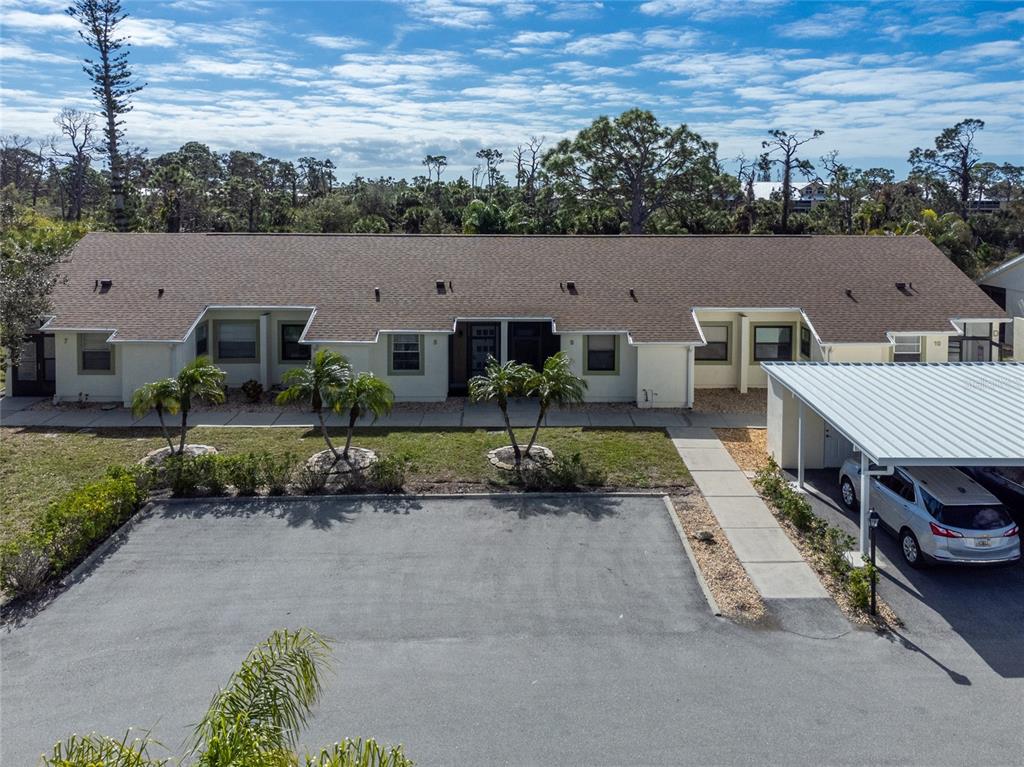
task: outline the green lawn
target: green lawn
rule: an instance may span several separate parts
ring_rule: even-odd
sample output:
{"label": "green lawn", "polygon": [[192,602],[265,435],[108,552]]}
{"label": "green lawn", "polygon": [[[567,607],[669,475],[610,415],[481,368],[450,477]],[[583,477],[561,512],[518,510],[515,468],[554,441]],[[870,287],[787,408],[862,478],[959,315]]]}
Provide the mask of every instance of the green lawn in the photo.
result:
{"label": "green lawn", "polygon": [[[164,443],[157,429],[60,430],[0,428],[0,541],[27,527],[33,518],[47,503],[72,487],[99,477],[108,465],[131,463]],[[493,468],[486,459],[485,451],[508,443],[503,432],[483,430],[371,429],[358,430],[354,443],[386,455],[406,456],[411,462],[406,488],[413,491],[442,491],[455,489],[500,490],[508,488],[509,474]],[[587,462],[607,473],[608,485],[625,488],[675,488],[691,484],[689,473],[662,430],[628,429],[542,428],[538,442],[563,455],[579,451]],[[262,450],[280,454],[292,451],[300,460],[326,447],[319,432],[300,428],[196,428],[190,431],[189,442],[213,445],[226,454]],[[332,430],[332,438],[345,439],[342,430]],[[529,438],[529,430],[519,430],[522,442]]]}

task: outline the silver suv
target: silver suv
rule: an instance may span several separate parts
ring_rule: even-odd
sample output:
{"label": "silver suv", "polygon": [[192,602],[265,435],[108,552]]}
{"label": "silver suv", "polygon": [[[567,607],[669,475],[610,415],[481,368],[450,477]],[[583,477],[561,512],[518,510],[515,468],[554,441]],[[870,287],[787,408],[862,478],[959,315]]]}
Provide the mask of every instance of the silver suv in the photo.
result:
{"label": "silver suv", "polygon": [[[997,498],[968,476],[952,467],[897,468],[892,475],[871,477],[871,505],[878,514],[883,525],[896,534],[904,560],[913,567],[921,567],[933,561],[968,563],[994,563],[1015,561],[1021,558],[1020,531]],[[841,498],[847,508],[859,509],[858,493],[860,474],[859,460],[848,459],[840,469]]]}

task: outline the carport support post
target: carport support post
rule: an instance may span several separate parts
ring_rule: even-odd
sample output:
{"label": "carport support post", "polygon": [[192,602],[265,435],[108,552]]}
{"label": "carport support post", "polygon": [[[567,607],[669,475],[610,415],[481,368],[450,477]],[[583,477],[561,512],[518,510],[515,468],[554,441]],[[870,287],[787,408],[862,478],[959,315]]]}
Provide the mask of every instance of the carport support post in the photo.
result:
{"label": "carport support post", "polygon": [[804,491],[804,471],[805,467],[804,450],[805,437],[804,432],[805,419],[804,416],[804,403],[800,399],[798,410],[797,449],[797,487],[800,491]]}
{"label": "carport support post", "polygon": [[865,452],[861,449],[860,474],[860,517],[859,544],[860,554],[864,555],[869,549],[870,516],[870,501],[869,497],[870,489],[869,464],[868,458]]}

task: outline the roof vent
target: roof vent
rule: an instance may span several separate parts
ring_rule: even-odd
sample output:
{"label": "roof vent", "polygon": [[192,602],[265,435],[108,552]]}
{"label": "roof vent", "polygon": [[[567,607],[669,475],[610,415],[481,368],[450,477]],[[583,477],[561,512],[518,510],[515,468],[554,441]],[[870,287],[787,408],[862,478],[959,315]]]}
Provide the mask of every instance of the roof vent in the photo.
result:
{"label": "roof vent", "polygon": [[576,283],[573,281],[566,281],[566,289],[570,294],[575,295],[578,293]]}
{"label": "roof vent", "polygon": [[106,293],[111,289],[112,285],[112,278],[101,278],[95,281],[94,290],[98,289],[100,293]]}
{"label": "roof vent", "polygon": [[165,292],[164,288],[158,288],[158,298],[162,298]]}
{"label": "roof vent", "polygon": [[380,302],[381,298],[381,292],[379,287],[375,287],[374,290],[374,297],[376,302]]}
{"label": "roof vent", "polygon": [[899,291],[905,295],[909,296],[913,295],[913,288],[912,283],[900,282],[896,282],[895,286]]}
{"label": "roof vent", "polygon": [[858,300],[854,297],[853,290],[849,288],[845,290],[845,293],[847,297],[855,302]]}
{"label": "roof vent", "polygon": [[436,288],[436,292],[440,295],[445,295],[447,291],[446,288],[446,284],[444,280],[437,280],[435,283]]}
{"label": "roof vent", "polygon": [[638,300],[634,289],[630,287],[629,292],[629,294],[632,299],[634,302],[638,302]]}

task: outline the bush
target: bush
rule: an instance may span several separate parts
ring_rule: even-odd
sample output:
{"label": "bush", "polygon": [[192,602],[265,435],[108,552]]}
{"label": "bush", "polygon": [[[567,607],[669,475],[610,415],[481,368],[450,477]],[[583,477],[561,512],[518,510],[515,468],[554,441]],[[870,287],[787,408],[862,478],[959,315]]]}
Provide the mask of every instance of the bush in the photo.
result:
{"label": "bush", "polygon": [[264,393],[264,389],[262,385],[258,380],[250,379],[243,383],[240,388],[243,393],[250,402],[254,403],[258,403],[262,401]]}
{"label": "bush", "polygon": [[294,482],[303,494],[310,495],[318,494],[323,491],[330,475],[329,469],[304,463],[294,472]]}
{"label": "bush", "polygon": [[606,482],[606,475],[600,470],[589,466],[582,458],[578,451],[567,457],[558,455],[547,465],[524,470],[522,476],[524,486],[527,490],[540,491],[574,491],[587,486],[600,486]]}
{"label": "bush", "polygon": [[874,574],[874,569],[868,562],[861,567],[854,568],[847,563],[849,568],[847,583],[847,591],[854,606],[865,612],[870,606],[871,581]]}
{"label": "bush", "polygon": [[43,587],[50,572],[51,561],[29,534],[6,545],[0,555],[0,585],[7,592],[17,595],[26,595],[35,593]]}
{"label": "bush", "polygon": [[224,463],[228,483],[235,487],[239,495],[248,496],[255,495],[263,478],[262,461],[259,455],[252,453],[225,458]]}
{"label": "bush", "polygon": [[280,495],[285,493],[296,462],[295,453],[288,452],[282,456],[277,457],[265,452],[261,457],[261,463],[263,483],[267,486],[270,495]]}
{"label": "bush", "polygon": [[377,460],[367,469],[367,479],[371,488],[380,492],[391,493],[400,493],[404,486],[406,469],[406,459],[395,456],[387,456]]}

